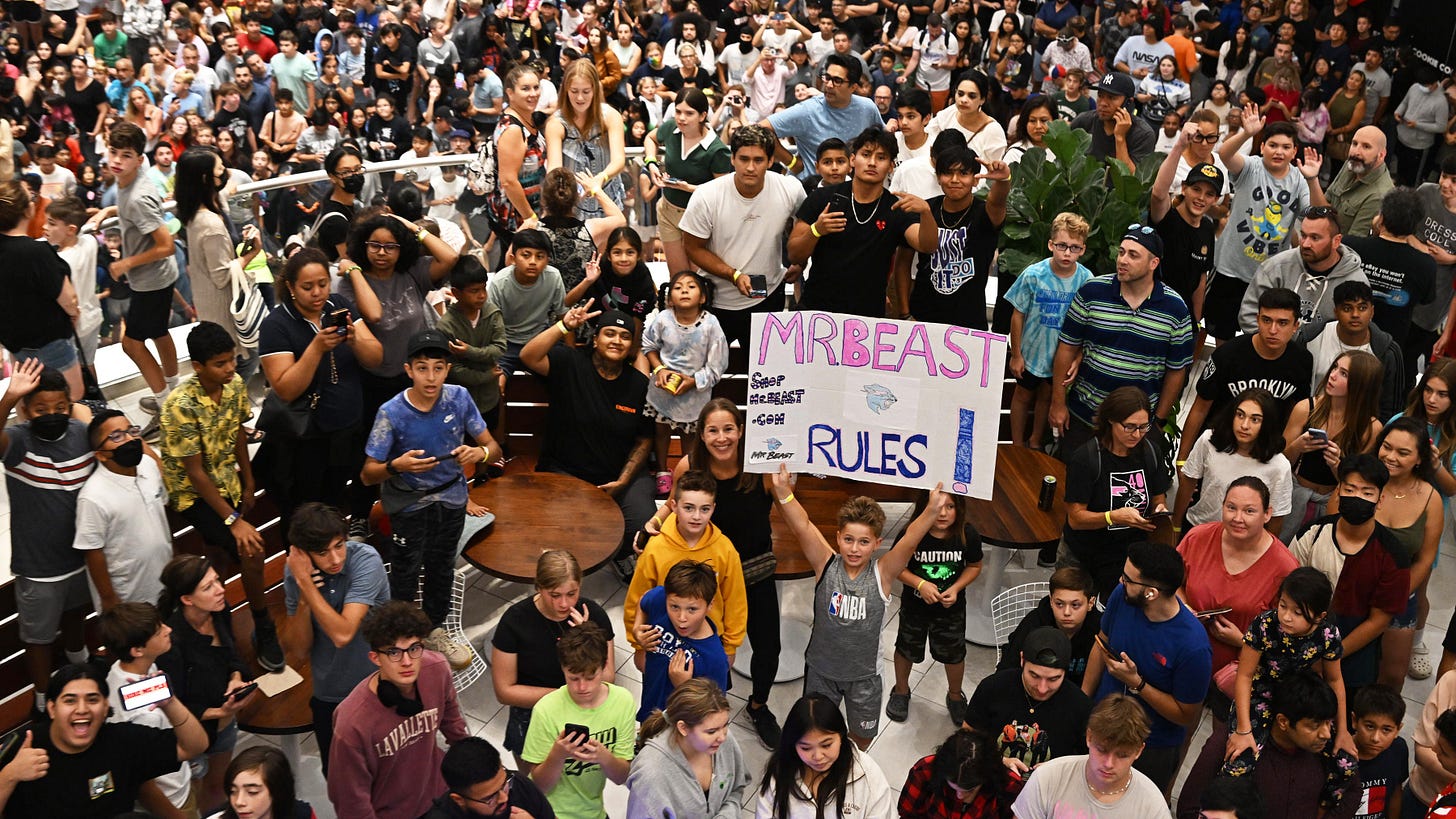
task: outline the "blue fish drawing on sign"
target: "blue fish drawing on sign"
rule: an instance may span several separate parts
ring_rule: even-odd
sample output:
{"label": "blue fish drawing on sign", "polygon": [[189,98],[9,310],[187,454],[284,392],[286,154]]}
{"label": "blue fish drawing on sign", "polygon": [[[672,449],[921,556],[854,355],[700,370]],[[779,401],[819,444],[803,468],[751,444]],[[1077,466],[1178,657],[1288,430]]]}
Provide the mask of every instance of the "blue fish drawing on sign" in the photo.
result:
{"label": "blue fish drawing on sign", "polygon": [[775,438],[770,438],[765,441],[765,443],[769,451],[777,451],[782,445],[781,441]]}
{"label": "blue fish drawing on sign", "polygon": [[862,390],[867,396],[866,400],[869,409],[876,414],[881,414],[889,409],[893,404],[897,403],[897,399],[891,390],[881,385],[875,384],[862,386]]}

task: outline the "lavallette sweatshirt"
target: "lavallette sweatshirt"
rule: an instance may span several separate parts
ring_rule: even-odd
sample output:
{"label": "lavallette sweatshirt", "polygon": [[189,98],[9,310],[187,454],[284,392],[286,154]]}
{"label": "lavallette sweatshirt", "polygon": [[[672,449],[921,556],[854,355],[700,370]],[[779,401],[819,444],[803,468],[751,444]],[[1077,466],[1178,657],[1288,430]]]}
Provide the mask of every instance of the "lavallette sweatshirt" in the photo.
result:
{"label": "lavallette sweatshirt", "polygon": [[457,701],[449,665],[442,655],[426,650],[420,658],[416,689],[424,710],[413,716],[403,716],[384,704],[369,684],[378,677],[374,674],[360,682],[336,710],[327,793],[340,819],[417,819],[430,808],[433,798],[447,789],[439,768],[444,755],[435,738],[439,731],[451,745],[469,735]]}
{"label": "lavallette sweatshirt", "polygon": [[689,559],[707,563],[713,567],[718,584],[717,594],[710,605],[709,616],[718,628],[725,651],[732,656],[743,642],[746,634],[746,591],[740,558],[733,544],[714,524],[710,523],[696,545],[690,548],[677,528],[677,519],[674,512],[663,522],[659,535],[651,538],[639,559],[624,604],[624,623],[628,639],[636,646],[632,631],[637,617],[639,601],[644,593],[664,582],[667,572],[680,561]]}

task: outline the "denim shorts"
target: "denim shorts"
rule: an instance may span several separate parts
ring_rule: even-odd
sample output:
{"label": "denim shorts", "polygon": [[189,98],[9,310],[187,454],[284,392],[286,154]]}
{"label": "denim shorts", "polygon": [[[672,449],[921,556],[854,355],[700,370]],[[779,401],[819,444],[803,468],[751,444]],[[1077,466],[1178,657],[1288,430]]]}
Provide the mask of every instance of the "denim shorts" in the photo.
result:
{"label": "denim shorts", "polygon": [[39,348],[23,348],[19,350],[13,351],[15,359],[19,362],[35,359],[39,360],[44,366],[63,372],[78,364],[77,352],[73,339],[69,338],[62,338],[50,342]]}

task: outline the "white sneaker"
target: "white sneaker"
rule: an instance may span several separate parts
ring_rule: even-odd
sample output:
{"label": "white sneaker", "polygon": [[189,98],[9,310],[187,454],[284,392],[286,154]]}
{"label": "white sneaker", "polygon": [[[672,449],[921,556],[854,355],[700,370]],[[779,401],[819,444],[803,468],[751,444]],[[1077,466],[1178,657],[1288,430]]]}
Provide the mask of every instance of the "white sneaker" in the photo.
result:
{"label": "white sneaker", "polygon": [[458,671],[469,667],[473,661],[475,656],[474,651],[467,643],[457,642],[441,627],[437,627],[422,641],[426,648],[441,653],[447,660],[453,669]]}
{"label": "white sneaker", "polygon": [[160,404],[158,400],[155,396],[148,395],[139,399],[138,406],[142,411],[151,415],[158,415],[160,408]]}

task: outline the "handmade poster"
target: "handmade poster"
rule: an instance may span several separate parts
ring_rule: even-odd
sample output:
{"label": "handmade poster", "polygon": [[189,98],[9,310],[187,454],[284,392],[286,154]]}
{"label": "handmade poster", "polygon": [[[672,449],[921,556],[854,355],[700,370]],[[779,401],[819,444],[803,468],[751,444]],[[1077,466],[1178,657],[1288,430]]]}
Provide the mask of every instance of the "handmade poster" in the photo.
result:
{"label": "handmade poster", "polygon": [[925,488],[941,483],[948,492],[984,499],[992,497],[1007,340],[1003,335],[948,325],[807,311],[754,314],[750,344],[745,468],[751,472],[773,472],[784,462],[792,472],[833,475],[870,482]]}

